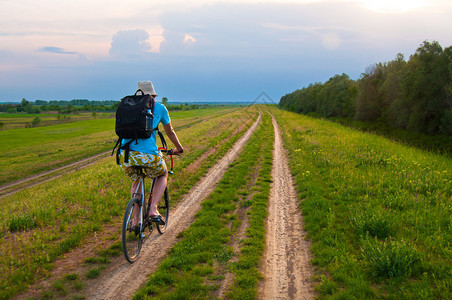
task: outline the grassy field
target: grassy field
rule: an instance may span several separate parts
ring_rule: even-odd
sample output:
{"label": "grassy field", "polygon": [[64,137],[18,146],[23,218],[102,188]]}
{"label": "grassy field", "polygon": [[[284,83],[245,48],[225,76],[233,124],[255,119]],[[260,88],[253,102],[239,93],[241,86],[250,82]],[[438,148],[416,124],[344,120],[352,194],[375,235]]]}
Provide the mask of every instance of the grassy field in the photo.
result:
{"label": "grassy field", "polygon": [[274,113],[283,132],[285,144],[290,154],[291,168],[296,180],[300,203],[309,237],[313,242],[314,264],[317,268],[318,291],[321,298],[359,299],[380,298],[407,299],[450,299],[452,295],[451,279],[452,203],[452,159],[398,144],[381,137],[352,130],[333,123],[274,109]]}
{"label": "grassy field", "polygon": [[[315,282],[319,299],[452,299],[451,249],[452,233],[452,158],[405,146],[376,135],[361,132],[333,123],[271,108],[260,109],[271,111],[279,123],[295,180],[305,227],[312,242],[313,263],[316,269]],[[110,157],[93,166],[2,199],[3,204],[0,210],[0,298],[9,298],[36,281],[49,275],[55,261],[65,253],[94,236],[109,241],[97,256],[87,259],[88,271],[82,274],[67,274],[53,283],[53,289],[43,294],[44,298],[59,297],[83,290],[83,281],[98,276],[109,262],[109,255],[120,255],[118,226],[128,199],[129,180]],[[214,193],[205,201],[192,226],[181,234],[180,239],[147,284],[135,297],[177,298],[195,295],[199,298],[213,298],[218,296],[219,284],[230,273],[234,279],[226,294],[228,298],[255,299],[260,278],[258,267],[264,245],[266,208],[270,184],[271,154],[273,143],[273,129],[269,115],[264,112],[262,121],[241,155],[230,167]],[[185,193],[232,145],[257,117],[255,109],[206,110],[196,114],[186,111],[171,114],[174,125],[180,127],[178,134],[187,152],[176,160],[176,175],[170,179],[172,205],[176,205]],[[56,148],[64,148],[73,139],[81,139],[97,134],[103,137],[107,120],[90,120],[71,138],[70,128],[49,126],[56,130],[67,129]],[[237,232],[245,225],[247,236],[237,241]],[[106,235],[105,230],[116,226],[112,235]],[[94,146],[85,145],[78,151],[85,151]],[[29,149],[36,146],[33,141],[27,141]],[[112,147],[113,136],[107,150]],[[1,148],[5,140],[0,140]]]}
{"label": "grassy field", "polygon": [[54,113],[29,114],[27,113],[0,113],[0,123],[4,123],[3,124],[2,130],[20,129],[30,127],[36,117],[40,119],[39,125],[40,127],[45,126],[56,125],[65,123],[74,122],[85,120],[95,119],[95,118],[99,119],[114,118],[114,112],[97,112],[94,118],[93,113],[89,112],[84,112],[86,113],[81,113],[66,115]]}
{"label": "grassy field", "polygon": [[[36,280],[47,276],[57,258],[75,247],[83,244],[84,240],[95,235],[102,237],[102,231],[107,227],[120,225],[120,219],[128,199],[130,181],[115,163],[113,157],[103,160],[95,165],[78,172],[69,174],[50,182],[44,183],[31,189],[22,191],[2,199],[3,204],[0,210],[0,280],[0,298],[7,298],[19,292]],[[175,171],[188,175],[175,177],[170,180],[172,203],[175,204],[183,193],[204,173],[209,166],[229,149],[231,145],[251,124],[257,116],[255,110],[240,109],[242,110],[216,111],[218,117],[209,116],[208,120],[180,130],[178,134],[186,150],[186,155],[177,158]],[[192,118],[199,118],[193,113]]]}
{"label": "grassy field", "polygon": [[[114,131],[114,118],[96,119],[91,119],[42,127],[13,129],[0,131],[0,170],[0,185],[31,175],[56,168],[105,151],[111,150],[116,142],[117,137]],[[187,111],[171,112],[172,124],[176,128],[189,126],[210,118],[228,113],[237,109],[236,107],[212,108]],[[20,119],[27,115],[13,115]],[[31,119],[35,116],[30,115],[25,118]]]}

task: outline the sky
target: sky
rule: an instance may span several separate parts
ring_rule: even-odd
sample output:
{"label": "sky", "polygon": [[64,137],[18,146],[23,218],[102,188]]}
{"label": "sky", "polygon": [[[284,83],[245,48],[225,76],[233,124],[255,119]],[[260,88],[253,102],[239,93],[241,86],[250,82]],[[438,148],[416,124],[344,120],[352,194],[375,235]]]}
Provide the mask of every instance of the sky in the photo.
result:
{"label": "sky", "polygon": [[135,92],[139,80],[151,80],[160,99],[167,96],[169,102],[212,101],[252,101],[264,97],[277,103],[282,96],[317,82],[324,82],[335,75],[344,73],[357,80],[371,64],[390,61],[402,52],[407,60],[424,41],[438,41],[444,49],[452,45],[452,1],[448,0],[285,0],[232,0],[228,1],[204,0],[0,0],[0,101],[70,100],[75,99],[104,100],[118,100]]}

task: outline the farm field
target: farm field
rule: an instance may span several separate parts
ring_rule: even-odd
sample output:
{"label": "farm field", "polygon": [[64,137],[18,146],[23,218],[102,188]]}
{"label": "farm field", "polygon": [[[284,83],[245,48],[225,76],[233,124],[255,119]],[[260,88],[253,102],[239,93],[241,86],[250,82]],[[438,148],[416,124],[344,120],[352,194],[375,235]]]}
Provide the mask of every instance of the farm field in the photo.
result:
{"label": "farm field", "polygon": [[[114,118],[105,118],[89,119],[85,117],[82,121],[31,128],[24,128],[5,130],[0,131],[0,167],[2,171],[0,175],[0,185],[35,174],[69,164],[78,160],[98,154],[112,149],[116,141],[117,137],[114,132]],[[171,113],[173,127],[177,129],[185,126],[189,126],[210,118],[236,110],[235,106],[225,108],[212,108],[189,111],[179,111]],[[18,122],[26,122],[23,115],[16,115]],[[26,119],[31,122],[35,115],[29,115]]]}
{"label": "farm field", "polygon": [[[57,125],[59,124],[94,119],[92,112],[86,112],[84,113],[80,113],[67,115],[63,114],[53,113],[27,114],[23,113],[0,113],[0,123],[4,123],[3,124],[2,130],[21,129],[24,128],[28,125],[32,124],[34,118],[38,117],[40,120],[40,126],[44,126]],[[110,112],[97,112],[95,118],[100,119],[110,118],[114,118],[114,113]]]}
{"label": "farm field", "polygon": [[[203,201],[190,226],[177,235],[175,244],[170,244],[167,257],[157,262],[147,282],[136,291],[135,298],[216,298],[252,299],[258,296],[260,286],[267,276],[261,268],[266,238],[265,228],[271,184],[275,180],[271,176],[274,132],[270,112],[275,118],[280,128],[296,187],[300,212],[304,219],[304,228],[311,243],[312,261],[315,272],[313,285],[319,298],[363,299],[382,298],[405,299],[451,299],[451,273],[452,159],[398,144],[381,137],[352,130],[333,123],[288,112],[267,105],[247,108],[214,109],[197,115],[189,111],[171,114],[174,127],[179,127],[178,134],[186,150],[184,155],[176,158],[175,173],[169,182],[172,210],[178,209],[184,196],[254,123],[260,110],[261,119],[255,131],[210,195]],[[0,213],[0,298],[11,298],[14,294],[24,298],[89,298],[90,293],[115,267],[128,268],[120,250],[119,225],[129,195],[128,186],[130,181],[115,164],[113,158],[106,158],[87,168],[3,198]],[[96,133],[91,129],[77,135],[80,140]],[[98,135],[114,125],[97,124]],[[55,147],[63,147],[71,138],[66,137]],[[111,135],[108,148],[97,152],[110,150],[114,139]],[[84,145],[84,152],[93,146]],[[166,232],[160,240],[171,234]]]}

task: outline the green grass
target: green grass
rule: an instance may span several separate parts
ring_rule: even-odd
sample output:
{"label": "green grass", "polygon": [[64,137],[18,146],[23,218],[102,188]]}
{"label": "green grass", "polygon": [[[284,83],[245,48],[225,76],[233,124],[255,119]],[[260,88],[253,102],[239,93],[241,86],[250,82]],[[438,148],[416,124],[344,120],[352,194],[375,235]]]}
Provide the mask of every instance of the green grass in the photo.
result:
{"label": "green grass", "polygon": [[76,161],[82,158],[94,155],[111,149],[115,139],[114,126],[114,119],[96,119],[51,126],[32,128],[0,131],[0,168],[5,171],[0,174],[0,184],[15,180]]}
{"label": "green grass", "polygon": [[[0,123],[4,124],[2,131],[6,130],[19,129],[27,128],[27,124],[30,125],[37,116],[41,121],[39,127],[55,125],[72,122],[94,119],[91,112],[84,112],[75,114],[63,115],[55,113],[27,114],[29,113],[16,113],[12,114],[8,113],[0,113]],[[102,113],[97,113],[96,119],[114,118],[115,112],[104,112]]]}
{"label": "green grass", "polygon": [[425,134],[398,128],[394,128],[382,121],[366,122],[345,118],[336,117],[327,119],[365,132],[369,132],[378,134],[407,145],[430,151],[434,153],[440,153],[445,155],[452,156],[452,139],[450,136],[442,135],[429,135]]}
{"label": "green grass", "polygon": [[[0,185],[77,161],[112,149],[117,139],[114,129],[115,118],[82,120],[81,121],[34,128],[23,128],[0,131],[0,169],[4,172],[0,172]],[[224,115],[237,110],[237,108],[216,108],[211,108],[171,113],[172,123],[175,128],[196,124],[201,121]],[[19,121],[24,118],[32,120],[32,115],[17,115]]]}
{"label": "green grass", "polygon": [[[62,255],[77,246],[82,245],[86,238],[101,234],[105,225],[120,224],[125,206],[130,197],[129,190],[130,180],[115,163],[114,158],[106,158],[92,166],[80,171],[68,174],[62,177],[19,192],[2,199],[4,205],[0,209],[0,280],[0,298],[9,298],[21,291],[31,283],[50,274],[54,261]],[[245,125],[240,128],[239,124],[251,124],[256,116],[255,111],[244,109],[220,116],[181,130],[178,134],[187,151],[183,156],[176,158],[177,173],[170,183],[170,194],[173,204],[177,199],[177,194],[190,188],[193,179],[177,179],[191,176],[176,176],[180,173],[201,176],[217,157],[216,153],[225,153],[233,140],[242,134],[249,125]],[[190,164],[197,158],[190,155],[198,149],[203,149],[197,153],[198,157],[207,151],[212,152],[196,167]],[[211,147],[218,151],[210,151]],[[223,139],[217,139],[221,134]]]}
{"label": "green grass", "polygon": [[451,299],[451,261],[452,253],[450,245],[452,238],[451,218],[452,206],[452,158],[445,156],[437,155],[393,142],[383,137],[361,132],[333,123],[274,109],[274,113],[282,129],[285,146],[289,149],[291,170],[295,177],[301,207],[304,217],[305,227],[312,242],[313,262],[317,269],[318,290],[320,298],[362,299],[379,298],[410,299],[424,299],[428,298]]}
{"label": "green grass", "polygon": [[[313,261],[319,298],[362,299],[382,298],[399,299],[451,299],[451,231],[452,158],[404,146],[375,135],[363,133],[329,122],[271,109],[281,127],[286,147],[289,151],[291,169],[295,179],[306,230],[312,242]],[[215,192],[204,203],[195,223],[180,236],[181,242],[176,245],[146,286],[136,297],[179,298],[215,298],[219,282],[229,273],[234,273],[234,281],[227,294],[229,298],[255,298],[260,277],[257,266],[263,250],[265,210],[270,180],[272,130],[268,115],[264,114],[263,121],[239,159],[233,163]],[[3,199],[0,215],[0,298],[11,298],[30,284],[49,275],[55,261],[64,253],[83,243],[85,239],[101,233],[106,224],[119,224],[128,198],[130,181],[115,164],[113,158],[108,158],[86,169],[20,192]],[[216,117],[205,117],[182,115],[173,117],[174,123],[194,126],[181,129],[178,134],[187,151],[176,159],[176,173],[169,182],[173,206],[184,194],[251,124],[257,114],[252,110],[231,111],[227,115],[218,110]],[[62,296],[82,290],[88,273],[62,277],[43,297]],[[100,252],[85,262],[91,270],[102,269],[109,261],[110,254]],[[248,224],[247,235],[234,248],[235,234],[244,223]]]}
{"label": "green grass", "polygon": [[[197,213],[195,222],[180,235],[181,240],[170,251],[168,256],[161,264],[159,268],[151,277],[149,283],[135,295],[136,299],[149,298],[170,299],[213,298],[220,282],[224,277],[225,273],[232,271],[235,275],[235,280],[227,297],[236,299],[253,298],[257,295],[257,285],[261,277],[258,270],[259,260],[263,251],[265,242],[264,222],[266,215],[266,205],[268,200],[270,176],[273,134],[270,117],[265,115],[263,120],[237,160],[231,165],[216,189],[202,204],[202,209]],[[232,246],[239,224],[245,221],[249,223],[246,235],[239,243],[239,251],[235,252]],[[240,207],[245,207],[245,214],[247,220],[240,220],[237,216]],[[253,185],[253,192],[248,194],[249,187]],[[230,261],[234,256],[238,259]]]}

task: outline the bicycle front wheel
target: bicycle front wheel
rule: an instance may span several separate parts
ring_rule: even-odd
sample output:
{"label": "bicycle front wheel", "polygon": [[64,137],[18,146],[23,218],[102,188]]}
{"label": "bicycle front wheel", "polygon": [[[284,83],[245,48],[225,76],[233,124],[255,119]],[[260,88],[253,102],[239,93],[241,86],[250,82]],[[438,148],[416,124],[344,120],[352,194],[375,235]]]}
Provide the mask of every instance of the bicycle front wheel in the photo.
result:
{"label": "bicycle front wheel", "polygon": [[134,214],[134,210],[137,209],[141,212],[140,208],[141,204],[141,200],[134,196],[129,202],[126,209],[123,220],[122,231],[122,246],[124,255],[126,259],[130,264],[136,261],[141,250],[143,240],[142,235],[139,228],[137,229],[132,227],[132,222]]}
{"label": "bicycle front wheel", "polygon": [[165,224],[163,225],[157,224],[157,229],[160,234],[164,234],[163,233],[166,229],[168,225],[169,217],[169,197],[168,188],[166,188],[164,192],[164,194],[161,198],[158,204],[158,209],[160,214],[165,222]]}

